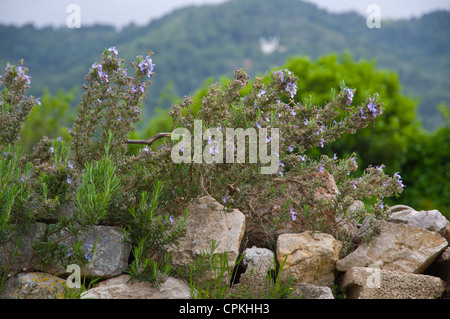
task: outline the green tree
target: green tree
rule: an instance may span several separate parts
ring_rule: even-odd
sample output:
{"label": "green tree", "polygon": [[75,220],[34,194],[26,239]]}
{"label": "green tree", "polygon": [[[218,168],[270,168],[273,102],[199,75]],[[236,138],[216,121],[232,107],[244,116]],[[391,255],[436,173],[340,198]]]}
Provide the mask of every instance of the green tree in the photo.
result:
{"label": "green tree", "polygon": [[439,107],[444,118],[444,125],[431,133],[423,132],[414,136],[409,144],[406,163],[402,169],[405,180],[406,187],[401,199],[416,209],[425,209],[423,210],[437,209],[449,218],[450,216],[450,114],[449,109],[443,104]]}
{"label": "green tree", "polygon": [[[401,86],[397,74],[391,71],[377,69],[374,62],[365,61],[355,62],[349,54],[344,54],[340,60],[338,55],[332,54],[320,58],[314,62],[304,57],[297,57],[289,59],[283,67],[291,70],[299,79],[298,84],[299,90],[294,100],[320,105],[330,100],[332,88],[338,87],[341,81],[345,81],[345,85],[351,89],[358,88],[353,99],[353,104],[363,103],[367,96],[378,92],[383,104],[384,112],[377,120],[374,125],[360,130],[356,135],[347,134],[337,141],[326,145],[320,153],[335,154],[341,156],[356,152],[358,156],[358,163],[360,167],[374,166],[382,164],[386,164],[387,172],[392,173],[400,171],[407,158],[408,144],[412,137],[424,130],[418,120],[416,110],[418,102],[401,94]],[[311,151],[315,155],[319,154],[318,149]]]}

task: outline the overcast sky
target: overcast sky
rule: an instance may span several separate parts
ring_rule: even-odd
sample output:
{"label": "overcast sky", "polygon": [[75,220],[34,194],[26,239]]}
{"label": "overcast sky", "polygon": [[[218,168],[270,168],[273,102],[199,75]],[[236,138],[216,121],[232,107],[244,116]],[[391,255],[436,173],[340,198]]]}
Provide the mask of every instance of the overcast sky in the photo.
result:
{"label": "overcast sky", "polygon": [[[70,4],[78,4],[80,9],[81,26],[97,23],[113,25],[120,28],[133,22],[138,25],[145,25],[152,19],[161,17],[175,9],[191,5],[216,4],[222,3],[227,0],[94,0],[0,0],[0,24],[15,25],[23,25],[27,23],[32,23],[38,27],[49,26],[66,26],[66,21],[70,14],[66,10]],[[368,5],[373,3],[379,5],[382,19],[401,19],[420,16],[425,13],[439,9],[450,10],[450,0],[319,0],[306,0],[332,12],[356,11],[364,16],[368,16],[367,9]]]}

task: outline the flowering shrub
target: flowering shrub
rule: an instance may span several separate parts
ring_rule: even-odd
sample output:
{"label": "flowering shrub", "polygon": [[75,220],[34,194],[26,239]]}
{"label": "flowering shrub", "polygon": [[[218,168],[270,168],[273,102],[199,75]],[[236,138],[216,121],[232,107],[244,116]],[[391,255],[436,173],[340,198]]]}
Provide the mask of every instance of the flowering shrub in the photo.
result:
{"label": "flowering shrub", "polygon": [[[342,84],[339,93],[323,106],[294,102],[298,80],[288,69],[271,73],[269,82],[257,77],[250,85],[246,70],[236,70],[232,81],[223,86],[213,84],[199,106],[188,96],[170,108],[174,128],[193,129],[194,120],[202,120],[203,126],[223,133],[228,128],[256,129],[279,128],[279,151],[275,155],[278,168],[274,174],[261,174],[259,170],[264,164],[260,153],[257,161],[249,163],[251,140],[246,140],[245,162],[174,163],[170,155],[176,141],[169,139],[170,133],[162,132],[146,140],[129,140],[128,136],[140,118],[140,107],[147,94],[154,67],[150,50],[146,57],[139,56],[131,64],[135,76],[129,76],[123,60],[117,58],[118,53],[114,46],[104,51],[102,63],[93,63],[86,77],[84,92],[70,133],[72,140],[70,144],[61,138],[53,140],[44,137],[31,154],[22,155],[19,149],[13,145],[23,123],[37,99],[24,96],[30,82],[25,68],[8,65],[4,76],[5,86],[0,96],[1,107],[0,160],[0,237],[3,247],[15,240],[9,234],[38,220],[45,220],[65,203],[75,202],[74,216],[61,218],[49,228],[34,249],[38,259],[64,264],[76,256],[82,262],[90,262],[94,248],[91,243],[76,242],[71,250],[58,244],[62,236],[74,236],[91,225],[103,224],[124,226],[125,237],[133,246],[134,259],[128,271],[135,277],[157,283],[170,270],[166,247],[177,243],[182,236],[185,219],[184,204],[203,194],[210,194],[229,208],[238,208],[246,213],[249,220],[258,220],[258,213],[252,203],[265,201],[280,197],[284,214],[261,222],[268,233],[272,232],[283,223],[303,221],[306,228],[330,232],[335,230],[319,222],[331,208],[339,218],[358,220],[370,213],[380,219],[386,211],[382,198],[400,194],[404,186],[399,175],[386,176],[382,166],[368,167],[360,177],[352,176],[358,165],[355,156],[339,159],[337,154],[333,157],[308,158],[305,150],[332,142],[348,132],[352,134],[375,120],[384,111],[377,95],[367,97],[362,105],[353,105],[353,97],[356,91]],[[311,195],[321,186],[313,177],[305,180],[306,195],[298,198],[283,198],[282,193],[289,180],[327,171],[333,177],[339,190],[336,197],[325,203],[314,202]],[[366,207],[352,215],[347,211],[356,199],[363,201]],[[136,155],[129,154],[127,144],[145,144]],[[225,156],[219,147],[209,147],[210,156]],[[202,149],[215,141],[210,137],[201,141]],[[152,142],[165,137],[161,146],[152,148]],[[269,152],[274,153],[270,148],[273,136],[265,136]],[[15,271],[10,263],[5,272]]]}

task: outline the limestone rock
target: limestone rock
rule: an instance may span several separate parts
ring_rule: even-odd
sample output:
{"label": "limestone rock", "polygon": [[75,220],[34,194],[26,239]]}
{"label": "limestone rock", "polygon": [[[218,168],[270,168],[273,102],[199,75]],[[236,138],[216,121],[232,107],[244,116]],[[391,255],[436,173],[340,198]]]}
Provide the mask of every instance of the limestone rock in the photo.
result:
{"label": "limestone rock", "polygon": [[428,274],[439,277],[445,281],[447,283],[447,287],[445,292],[445,296],[443,296],[447,298],[450,297],[450,247],[447,247],[442,253],[436,260],[427,270],[427,274]]}
{"label": "limestone rock", "polygon": [[331,288],[326,286],[316,286],[311,284],[303,283],[299,283],[293,287],[295,290],[294,295],[302,299],[335,299],[333,294]]}
{"label": "limestone rock", "polygon": [[[12,240],[6,243],[5,247],[8,252],[16,252],[16,256],[14,258],[10,253],[7,260],[4,254],[4,249],[0,249],[0,267],[6,267],[8,263],[11,270],[17,270],[21,271],[28,266],[33,252],[33,245],[38,238],[44,230],[46,226],[44,223],[35,223],[24,229],[20,229],[12,234]],[[17,251],[15,245],[21,239],[21,244]]]}
{"label": "limestone rock", "polygon": [[374,268],[354,267],[348,271],[338,281],[340,289],[346,289],[346,295],[347,299],[435,299],[440,297],[445,289],[446,285],[444,281],[437,277],[393,271],[383,270]]}
{"label": "limestone rock", "polygon": [[253,248],[248,248],[244,251],[245,255],[242,261],[243,265],[247,267],[246,273],[253,269],[253,274],[259,274],[262,276],[266,276],[269,271],[274,268],[274,255],[272,251],[268,249],[264,248],[259,248],[254,246]]}
{"label": "limestone rock", "polygon": [[280,273],[280,278],[281,282],[287,282],[291,276],[295,282],[300,282],[326,286],[332,286],[335,278],[335,263],[339,258],[339,254],[342,243],[329,234],[319,233],[313,233],[310,231],[294,234],[283,234],[278,237],[276,253],[278,265],[281,265],[287,256],[286,262]]}
{"label": "limestone rock", "polygon": [[45,273],[31,272],[29,273],[20,273],[16,276],[9,278],[0,291],[0,299],[53,299],[55,298],[62,299],[64,295],[63,285],[65,285],[66,281],[58,277]]}
{"label": "limestone rock", "polygon": [[381,269],[385,270],[409,272],[414,273],[420,273],[428,267],[447,246],[448,242],[438,233],[429,231],[422,228],[403,224],[399,224],[383,221],[376,221],[380,231],[379,235],[372,237],[369,242],[364,242],[353,252],[336,262],[336,269],[340,271],[346,271],[353,267],[366,267],[377,262],[381,262]]}
{"label": "limestone rock", "polygon": [[[83,242],[85,250],[88,251],[87,245],[93,245],[95,242],[95,248],[91,257],[92,261],[85,267],[81,267],[81,277],[93,278],[100,277],[104,279],[114,277],[122,274],[128,265],[128,259],[131,252],[131,245],[125,242],[120,226],[93,226],[88,230],[82,233],[77,238]],[[52,273],[64,274],[65,275],[69,274],[66,269],[56,264],[51,263],[47,265],[37,267],[41,270]],[[74,238],[72,236],[60,242],[69,248],[73,245]]]}
{"label": "limestone rock", "polygon": [[[245,229],[245,217],[239,210],[235,209],[229,212],[225,208],[213,198],[209,196],[205,196],[194,201],[188,205],[189,214],[187,219],[186,234],[176,249],[169,246],[168,250],[171,254],[173,264],[179,266],[186,265],[196,260],[204,252],[209,253],[211,250],[211,243],[213,239],[218,245],[214,253],[216,254],[227,253],[229,266],[232,270],[238,256],[241,242]],[[210,274],[203,279],[206,281],[213,279],[214,275]]]}
{"label": "limestone rock", "polygon": [[409,225],[423,228],[428,230],[433,231],[438,233],[444,237],[448,237],[447,235],[448,227],[450,223],[438,210],[421,211],[417,211],[410,207],[403,205],[397,205],[390,208],[390,215],[387,221],[397,223],[401,223]]}
{"label": "limestone rock", "polygon": [[120,275],[120,276],[100,282],[97,286],[83,293],[81,297],[83,299],[187,299],[191,298],[191,293],[190,288],[183,280],[171,277],[168,277],[161,285],[159,289],[154,288],[149,282],[130,281],[130,275]]}
{"label": "limestone rock", "polygon": [[[243,289],[257,295],[262,298],[267,298],[272,282],[272,274],[271,272],[274,268],[274,255],[271,250],[264,248],[252,247],[245,250],[245,254],[242,263],[246,268],[245,272],[241,274],[238,285]],[[240,289],[234,289],[234,291],[238,291]]]}

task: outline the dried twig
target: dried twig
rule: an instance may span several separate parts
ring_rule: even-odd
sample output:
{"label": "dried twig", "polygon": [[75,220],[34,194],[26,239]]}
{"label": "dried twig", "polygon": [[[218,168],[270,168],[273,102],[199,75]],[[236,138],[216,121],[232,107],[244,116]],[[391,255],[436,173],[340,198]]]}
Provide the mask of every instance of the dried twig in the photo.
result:
{"label": "dried twig", "polygon": [[164,137],[170,137],[171,135],[171,133],[157,133],[156,135],[150,138],[143,140],[133,140],[127,139],[126,142],[128,144],[143,144],[150,145],[157,140]]}

